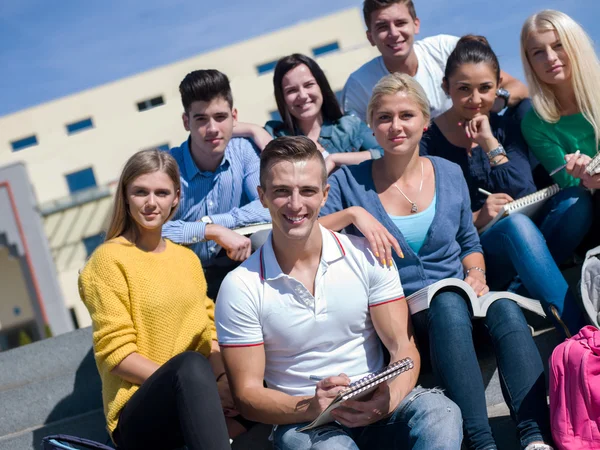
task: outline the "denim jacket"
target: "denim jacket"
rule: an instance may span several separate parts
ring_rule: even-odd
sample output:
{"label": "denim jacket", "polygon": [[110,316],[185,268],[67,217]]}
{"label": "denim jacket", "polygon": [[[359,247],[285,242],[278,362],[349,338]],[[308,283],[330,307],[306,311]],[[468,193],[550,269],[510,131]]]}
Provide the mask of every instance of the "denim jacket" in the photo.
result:
{"label": "denim jacket", "polygon": [[[370,128],[357,117],[349,115],[345,115],[333,122],[328,121],[323,123],[319,139],[319,142],[327,152],[332,153],[352,152],[361,151],[370,151],[372,159],[377,159],[382,157],[383,151],[377,142]],[[284,123],[280,121],[275,120],[267,122],[264,128],[274,137],[288,136],[292,135],[286,128]],[[296,129],[294,135],[302,135],[301,131]]]}

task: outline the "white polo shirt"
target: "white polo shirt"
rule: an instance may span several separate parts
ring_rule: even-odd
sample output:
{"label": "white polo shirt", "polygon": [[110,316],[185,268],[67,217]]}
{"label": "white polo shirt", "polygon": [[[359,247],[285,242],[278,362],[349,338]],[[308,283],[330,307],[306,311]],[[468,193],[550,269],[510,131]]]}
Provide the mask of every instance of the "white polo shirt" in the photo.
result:
{"label": "white polo shirt", "polygon": [[404,299],[397,268],[383,268],[371,252],[365,239],[331,232],[321,226],[323,242],[322,255],[315,282],[315,296],[311,295],[301,282],[282,272],[274,254],[271,238],[243,264],[228,274],[220,288],[215,314],[219,344],[223,347],[264,345],[266,361],[264,377],[268,387],[292,395],[314,395],[315,382],[309,379],[310,375],[323,377],[346,373],[352,380],[383,367],[383,351],[369,314],[369,308]]}
{"label": "white polo shirt", "polygon": [[[414,78],[423,88],[428,98],[430,105],[431,119],[435,118],[447,110],[452,106],[452,100],[443,92],[442,85],[447,60],[460,38],[448,35],[437,35],[414,42],[414,50],[418,60],[418,68]],[[390,73],[383,60],[382,56],[378,56],[365,64],[351,74],[344,87],[342,95],[342,108],[346,114],[353,114],[366,122],[367,107],[374,87],[380,79]]]}

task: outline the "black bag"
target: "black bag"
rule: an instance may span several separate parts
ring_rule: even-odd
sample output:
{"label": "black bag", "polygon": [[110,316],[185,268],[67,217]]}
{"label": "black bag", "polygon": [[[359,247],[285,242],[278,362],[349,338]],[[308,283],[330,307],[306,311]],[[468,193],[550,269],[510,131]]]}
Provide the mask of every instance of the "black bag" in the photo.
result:
{"label": "black bag", "polygon": [[114,450],[113,448],[103,444],[83,438],[67,435],[58,434],[45,437],[42,440],[42,450]]}

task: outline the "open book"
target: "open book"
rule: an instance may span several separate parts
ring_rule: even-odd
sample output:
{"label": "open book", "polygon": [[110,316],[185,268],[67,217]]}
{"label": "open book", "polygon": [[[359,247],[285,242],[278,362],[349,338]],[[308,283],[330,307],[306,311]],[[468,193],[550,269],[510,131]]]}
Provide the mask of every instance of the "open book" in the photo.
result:
{"label": "open book", "polygon": [[437,292],[444,288],[451,288],[448,290],[455,290],[459,289],[465,292],[468,297],[472,307],[473,316],[477,318],[481,318],[485,317],[489,306],[495,301],[502,298],[507,298],[514,301],[522,307],[535,313],[543,317],[547,317],[539,301],[524,297],[511,292],[490,292],[480,297],[479,298],[469,284],[462,280],[455,278],[449,278],[437,282],[429,286],[418,291],[407,297],[408,305],[411,315],[429,308],[430,303]]}
{"label": "open book", "polygon": [[599,174],[600,172],[600,151],[587,165],[585,170],[588,175],[592,175]]}
{"label": "open book", "polygon": [[273,227],[271,223],[255,223],[257,224],[252,224],[244,227],[238,228],[232,230],[242,235],[247,236],[259,231],[264,230],[269,230]]}
{"label": "open book", "polygon": [[300,431],[308,430],[328,423],[334,420],[331,415],[331,411],[339,407],[347,400],[351,399],[356,400],[362,398],[373,391],[379,384],[392,379],[404,372],[413,368],[414,364],[412,358],[405,358],[392,364],[350,384],[347,389],[340,391],[328,407],[313,422],[297,430]]}
{"label": "open book", "polygon": [[553,186],[548,187],[504,205],[498,213],[490,222],[477,231],[481,234],[493,226],[496,222],[509,215],[515,213],[521,213],[531,217],[543,206],[546,201],[554,195],[559,192],[560,188],[557,184],[551,185]]}

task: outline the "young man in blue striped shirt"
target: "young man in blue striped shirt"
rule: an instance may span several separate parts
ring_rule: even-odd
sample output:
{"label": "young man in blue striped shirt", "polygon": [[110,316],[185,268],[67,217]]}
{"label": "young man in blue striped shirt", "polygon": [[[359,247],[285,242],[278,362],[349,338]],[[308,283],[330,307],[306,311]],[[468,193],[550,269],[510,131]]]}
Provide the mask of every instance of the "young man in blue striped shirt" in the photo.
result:
{"label": "young man in blue striped shirt", "polygon": [[239,263],[250,256],[252,249],[251,240],[231,230],[255,223],[271,221],[269,213],[261,204],[258,198],[257,187],[259,183],[259,158],[253,143],[243,138],[232,138],[233,130],[237,120],[237,111],[234,107],[229,81],[226,75],[216,70],[197,70],[186,75],[179,88],[184,109],[182,117],[184,127],[191,134],[182,145],[169,151],[177,160],[181,174],[181,198],[179,208],[173,219],[163,227],[163,235],[174,242],[190,246],[200,258],[207,278],[209,296],[214,299],[224,276]]}

